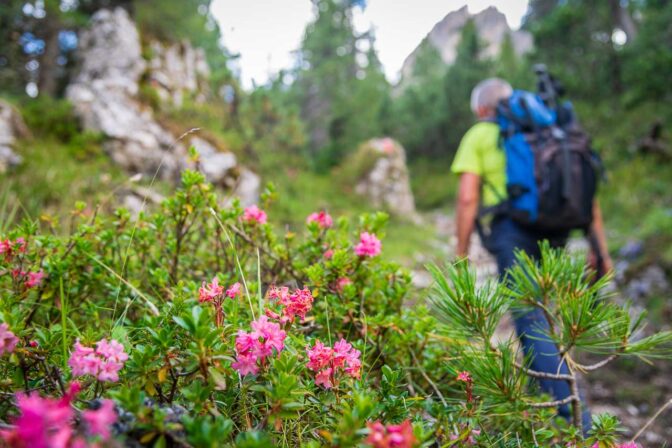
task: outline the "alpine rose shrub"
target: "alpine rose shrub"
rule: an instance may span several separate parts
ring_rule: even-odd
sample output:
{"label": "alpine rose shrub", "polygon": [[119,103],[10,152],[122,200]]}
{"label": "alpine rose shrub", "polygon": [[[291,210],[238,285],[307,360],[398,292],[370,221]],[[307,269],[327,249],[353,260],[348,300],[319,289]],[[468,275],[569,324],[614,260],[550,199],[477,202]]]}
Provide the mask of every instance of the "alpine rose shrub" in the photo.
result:
{"label": "alpine rose shrub", "polygon": [[380,254],[382,246],[380,240],[373,234],[367,232],[363,232],[360,236],[360,241],[355,247],[355,252],[357,256],[364,257],[374,257]]}
{"label": "alpine rose shrub", "polygon": [[[427,308],[424,294],[411,289],[410,273],[379,255],[387,216],[381,213],[367,214],[357,221],[341,219],[338,226],[326,212],[310,215],[299,233],[270,224],[263,210],[270,210],[275,194],[271,187],[261,195],[259,206],[244,208],[235,202],[225,208],[200,173],[185,171],[181,188],[153,211],[133,216],[126,210],[77,204],[65,226],[46,215],[37,223],[27,219],[0,236],[0,294],[0,445],[12,447],[219,446],[368,446],[383,447],[434,446],[484,446],[482,440],[501,440],[503,446],[565,446],[568,440],[584,447],[600,441],[604,448],[618,448],[615,418],[595,415],[595,435],[585,441],[575,429],[555,424],[555,409],[531,406],[542,399],[528,392],[527,383],[508,376],[513,366],[470,339],[448,344],[441,335],[436,310]],[[487,373],[496,372],[512,394],[495,403],[502,411],[492,418],[488,398],[496,389]],[[466,324],[493,320],[476,314],[484,309],[482,304],[459,309]],[[535,441],[530,432],[531,422],[539,429]],[[637,346],[652,347],[646,337]],[[67,386],[71,376],[82,382]],[[477,356],[463,356],[471,348]],[[458,300],[470,294],[453,295]]]}

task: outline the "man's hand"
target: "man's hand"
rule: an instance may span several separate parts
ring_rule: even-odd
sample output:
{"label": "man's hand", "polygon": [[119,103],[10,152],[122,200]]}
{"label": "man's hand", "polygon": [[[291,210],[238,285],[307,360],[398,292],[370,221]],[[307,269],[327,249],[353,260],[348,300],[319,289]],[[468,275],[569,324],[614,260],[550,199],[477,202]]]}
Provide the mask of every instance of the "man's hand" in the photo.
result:
{"label": "man's hand", "polygon": [[588,255],[588,265],[596,271],[599,275],[604,275],[613,270],[613,263],[609,254],[601,209],[597,200],[595,200],[593,204],[593,221],[590,230],[600,253],[601,259],[600,265],[598,267],[598,254],[595,253],[595,248],[592,247]]}
{"label": "man's hand", "polygon": [[598,263],[598,256],[592,248],[588,254],[587,262],[590,268],[602,275],[604,275],[612,271],[614,267],[612,259],[608,253],[602,253],[600,263]]}
{"label": "man's hand", "polygon": [[478,212],[478,208],[480,197],[480,176],[472,173],[463,173],[460,177],[456,211],[456,234],[457,238],[456,257],[461,259],[468,257],[470,238],[473,231],[476,217]]}

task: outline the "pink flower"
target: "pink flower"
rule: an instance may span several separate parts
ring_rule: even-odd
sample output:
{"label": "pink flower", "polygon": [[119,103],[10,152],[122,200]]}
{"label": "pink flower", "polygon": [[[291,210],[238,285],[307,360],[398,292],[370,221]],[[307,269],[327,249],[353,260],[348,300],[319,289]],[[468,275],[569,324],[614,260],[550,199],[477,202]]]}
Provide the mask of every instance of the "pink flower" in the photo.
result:
{"label": "pink flower", "polygon": [[124,363],[128,359],[128,355],[125,353],[123,345],[115,340],[108,341],[104,339],[102,339],[96,343],[96,353],[102,357],[110,361],[118,363]]}
{"label": "pink flower", "polygon": [[360,233],[360,241],[355,247],[355,252],[357,256],[364,257],[374,257],[378,255],[381,251],[381,243],[379,239],[373,234],[366,232]]}
{"label": "pink flower", "polygon": [[124,351],[123,345],[114,340],[109,341],[102,339],[96,343],[96,350],[89,347],[82,346],[78,339],[74,345],[74,349],[67,364],[71,367],[73,376],[79,376],[88,375],[95,376],[99,381],[118,382],[118,373],[123,367],[128,356]]}
{"label": "pink flower", "polygon": [[251,323],[253,331],[249,333],[239,329],[235,342],[236,360],[231,366],[242,375],[255,374],[259,373],[259,363],[263,363],[266,358],[272,356],[274,349],[277,354],[284,349],[284,341],[286,334],[277,323],[269,321],[267,316],[263,315],[257,320]]}
{"label": "pink flower", "polygon": [[467,382],[471,382],[472,380],[471,376],[470,376],[469,372],[465,371],[463,371],[458,374],[457,379],[458,381]]}
{"label": "pink flower", "polygon": [[0,432],[0,436],[10,447],[35,448],[66,448],[72,436],[71,424],[74,416],[70,403],[78,391],[78,387],[72,387],[70,393],[59,399],[43,398],[36,394],[26,395],[22,393],[16,393],[17,405],[21,413],[19,417],[13,422],[15,426],[12,430]]}
{"label": "pink flower", "polygon": [[621,444],[617,447],[620,448],[639,448],[639,446],[634,442],[627,442],[622,444]]}
{"label": "pink flower", "polygon": [[4,254],[7,258],[11,255],[12,247],[12,243],[9,239],[5,239],[0,241],[0,254]]}
{"label": "pink flower", "polygon": [[317,223],[318,227],[322,229],[326,229],[332,227],[333,223],[333,219],[328,213],[324,211],[313,213],[309,215],[306,221],[309,224],[314,222]]}
{"label": "pink flower", "polygon": [[199,302],[211,302],[215,300],[220,297],[224,292],[224,287],[218,284],[218,277],[214,276],[210,284],[206,284],[204,281],[199,289]]}
{"label": "pink flower", "polygon": [[316,374],[315,379],[315,384],[319,386],[323,386],[325,389],[329,389],[333,387],[331,380],[333,369],[331,368],[326,368]]}
{"label": "pink flower", "polygon": [[19,340],[12,331],[10,331],[8,326],[5,322],[0,325],[0,356],[11,353],[13,352]]}
{"label": "pink flower", "polygon": [[20,237],[13,242],[11,240],[7,239],[0,241],[0,255],[4,254],[6,260],[9,260],[14,254],[18,252],[23,253],[26,251],[26,243],[24,238]]}
{"label": "pink flower", "polygon": [[226,290],[225,295],[230,298],[234,299],[239,295],[241,294],[241,284],[237,282],[231,286],[231,287]]}
{"label": "pink flower", "polygon": [[336,283],[336,287],[337,291],[342,292],[344,288],[348,285],[352,284],[352,281],[347,277],[342,277],[338,279]]}
{"label": "pink flower", "polygon": [[381,422],[378,421],[367,425],[370,431],[365,443],[375,448],[412,448],[417,441],[414,436],[412,426],[409,420],[406,420],[400,424],[384,426]]}
{"label": "pink flower", "polygon": [[252,351],[258,341],[255,340],[250,333],[248,333],[242,330],[239,330],[238,335],[235,342],[235,348],[238,354],[246,354]]}
{"label": "pink flower", "polygon": [[328,365],[331,361],[333,349],[325,345],[318,340],[317,339],[313,348],[307,348],[307,355],[309,359],[307,366],[310,370],[317,371],[322,369]]}
{"label": "pink flower", "polygon": [[328,249],[323,253],[323,257],[328,260],[330,260],[333,256],[334,252],[332,249]]}
{"label": "pink flower", "polygon": [[108,399],[103,400],[100,408],[96,410],[89,410],[82,412],[82,419],[86,422],[89,434],[100,437],[104,441],[110,440],[111,432],[111,426],[116,422],[117,418],[114,402]]}
{"label": "pink flower", "polygon": [[32,288],[41,285],[44,274],[42,270],[41,270],[37,272],[29,272],[28,274],[28,278],[25,283],[26,288]]}
{"label": "pink flower", "polygon": [[308,312],[312,309],[312,305],[314,300],[312,294],[308,288],[301,289],[296,289],[294,293],[289,294],[289,289],[286,287],[277,288],[273,286],[269,291],[268,296],[270,300],[274,300],[282,306],[282,314],[281,323],[293,322],[296,316],[303,320]]}
{"label": "pink flower", "polygon": [[257,364],[257,356],[253,354],[240,354],[236,356],[236,361],[232,363],[232,367],[239,372],[240,375],[244,376],[250,374],[257,374],[259,371],[259,367]]}
{"label": "pink flower", "polygon": [[257,344],[258,346],[263,345],[274,349],[278,352],[282,351],[284,347],[284,340],[286,336],[285,331],[281,330],[279,324],[269,321],[267,316],[260,316],[258,320],[251,323],[251,326],[254,331],[251,335],[256,339],[263,338],[263,342],[261,344]]}
{"label": "pink flower", "polygon": [[257,205],[253,205],[245,208],[243,216],[243,221],[250,223],[265,224],[267,221],[267,215],[263,210],[259,209]]}
{"label": "pink flower", "polygon": [[[360,351],[355,349],[346,340],[342,339],[335,344],[333,348],[326,346],[317,339],[313,348],[307,347],[306,349],[308,360],[307,367],[311,370],[318,373],[315,379],[316,385],[321,385],[326,388],[334,387],[332,380],[337,378],[337,374],[343,373],[348,376],[355,378],[359,377],[361,368]],[[326,376],[328,370],[328,379]]]}
{"label": "pink flower", "polygon": [[286,316],[292,321],[296,315],[303,320],[308,312],[312,309],[312,305],[314,300],[311,292],[307,287],[301,290],[297,289],[289,298],[289,302],[283,311]]}

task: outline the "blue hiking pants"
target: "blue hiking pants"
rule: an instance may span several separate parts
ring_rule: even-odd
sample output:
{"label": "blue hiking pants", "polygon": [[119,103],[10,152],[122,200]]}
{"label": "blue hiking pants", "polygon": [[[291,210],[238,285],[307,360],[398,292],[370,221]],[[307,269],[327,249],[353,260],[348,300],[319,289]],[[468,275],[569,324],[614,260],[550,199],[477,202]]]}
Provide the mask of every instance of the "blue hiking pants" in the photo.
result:
{"label": "blue hiking pants", "polygon": [[[567,238],[567,234],[558,234],[554,235],[542,234],[526,228],[506,217],[496,217],[490,227],[490,233],[483,241],[485,247],[496,259],[500,278],[504,279],[507,270],[515,264],[514,250],[522,250],[535,259],[540,257],[539,241],[548,240],[552,247],[561,247],[565,245]],[[526,314],[514,313],[515,327],[525,355],[531,358],[530,368],[537,371],[552,373],[557,373],[561,361],[556,345],[543,335],[542,329],[548,329],[548,322],[540,309],[536,309]],[[538,379],[538,383],[541,390],[553,396],[555,400],[561,400],[571,395],[570,387],[566,381],[546,379]],[[584,401],[582,408],[583,412],[582,418],[584,433],[591,428],[591,414]],[[570,405],[559,406],[558,414],[567,419],[571,416]],[[569,373],[567,366],[564,362],[558,372],[565,374]]]}

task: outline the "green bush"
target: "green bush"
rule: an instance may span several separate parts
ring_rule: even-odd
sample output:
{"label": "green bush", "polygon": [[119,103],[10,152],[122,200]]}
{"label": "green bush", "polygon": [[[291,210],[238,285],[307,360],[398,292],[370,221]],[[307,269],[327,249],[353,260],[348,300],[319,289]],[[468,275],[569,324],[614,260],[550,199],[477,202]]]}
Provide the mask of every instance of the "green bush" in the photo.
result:
{"label": "green bush", "polygon": [[[124,208],[110,214],[95,212],[80,202],[72,212],[73,220],[63,238],[55,222],[44,234],[30,219],[1,236],[0,245],[0,355],[0,419],[10,424],[0,433],[10,446],[49,446],[59,440],[82,444],[97,442],[174,446],[383,446],[380,441],[394,434],[408,446],[529,446],[536,440],[547,446],[585,445],[576,428],[553,424],[554,412],[546,402],[525,387],[531,371],[516,361],[510,343],[491,348],[489,340],[500,317],[511,305],[538,307],[532,297],[543,297],[542,305],[554,315],[554,337],[569,357],[576,350],[594,349],[608,356],[651,356],[669,354],[670,332],[636,340],[630,339],[642,320],[630,321],[626,310],[602,301],[604,281],[588,286],[582,265],[547,249],[539,267],[526,258],[513,274],[514,286],[492,285],[478,290],[474,277],[459,266],[449,270],[449,281],[435,268],[436,290],[431,311],[410,288],[410,274],[379,254],[386,214],[364,215],[356,226],[321,214],[309,217],[303,238],[291,232],[275,233],[263,209],[222,206],[201,174],[186,171],[180,188],[152,215],[141,213],[134,221]],[[617,421],[604,415],[596,419],[590,441],[614,448]],[[275,195],[265,192],[261,203],[265,210]]]}
{"label": "green bush", "polygon": [[34,99],[26,100],[22,107],[22,111],[23,117],[31,131],[41,136],[52,136],[63,142],[68,142],[77,136],[80,131],[79,123],[73,112],[72,104],[68,101],[63,99],[56,99],[46,95],[42,95]]}

